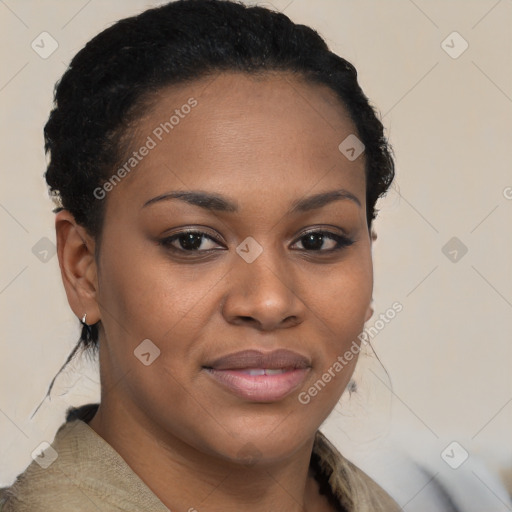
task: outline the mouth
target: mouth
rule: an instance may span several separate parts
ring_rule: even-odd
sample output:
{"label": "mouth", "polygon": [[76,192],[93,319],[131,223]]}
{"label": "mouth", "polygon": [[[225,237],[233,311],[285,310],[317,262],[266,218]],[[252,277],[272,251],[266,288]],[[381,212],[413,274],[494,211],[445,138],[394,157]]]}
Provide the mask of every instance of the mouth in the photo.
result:
{"label": "mouth", "polygon": [[279,349],[268,353],[264,353],[257,350],[249,350],[233,353],[219,358],[203,367],[207,374],[225,389],[237,396],[249,401],[267,403],[282,400],[300,386],[311,368],[311,361],[298,353],[283,349]]}

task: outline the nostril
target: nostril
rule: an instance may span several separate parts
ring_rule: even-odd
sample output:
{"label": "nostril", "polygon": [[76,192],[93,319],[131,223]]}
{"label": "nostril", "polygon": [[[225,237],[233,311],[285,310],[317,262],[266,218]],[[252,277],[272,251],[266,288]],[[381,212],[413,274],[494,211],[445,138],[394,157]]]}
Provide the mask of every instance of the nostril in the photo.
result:
{"label": "nostril", "polygon": [[282,323],[295,325],[299,323],[300,323],[300,321],[297,316],[293,315],[288,317]]}

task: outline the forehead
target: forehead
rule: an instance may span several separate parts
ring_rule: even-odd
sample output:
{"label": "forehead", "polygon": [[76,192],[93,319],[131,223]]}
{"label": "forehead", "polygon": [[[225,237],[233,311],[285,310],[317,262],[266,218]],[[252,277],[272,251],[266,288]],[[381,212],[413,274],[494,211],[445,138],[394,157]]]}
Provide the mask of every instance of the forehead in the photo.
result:
{"label": "forehead", "polygon": [[310,83],[290,73],[279,72],[254,75],[239,73],[220,73],[186,84],[164,88],[153,96],[150,108],[134,123],[130,150],[123,163],[129,171],[107,199],[114,202],[122,196],[133,204],[141,205],[152,197],[173,190],[207,190],[243,199],[269,199],[280,202],[291,201],[292,196],[342,187],[359,196],[363,204],[365,194],[364,155],[351,162],[338,149],[339,144],[356,130],[342,103],[327,86]]}

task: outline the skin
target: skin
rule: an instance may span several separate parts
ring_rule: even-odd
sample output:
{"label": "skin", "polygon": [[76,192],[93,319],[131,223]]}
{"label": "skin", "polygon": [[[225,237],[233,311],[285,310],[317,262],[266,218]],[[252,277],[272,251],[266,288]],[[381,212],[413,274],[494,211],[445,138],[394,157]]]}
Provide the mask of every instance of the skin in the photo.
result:
{"label": "skin", "polygon": [[[89,425],[117,451],[170,510],[247,511],[320,511],[331,510],[308,469],[315,433],[339,400],[354,370],[356,357],[306,406],[297,399],[349,348],[370,317],[373,280],[370,234],[366,220],[364,155],[351,162],[337,149],[341,141],[357,130],[331,90],[284,72],[252,77],[241,73],[223,73],[185,85],[161,89],[150,110],[133,125],[132,150],[139,148],[156,127],[193,96],[199,103],[105,198],[106,206],[101,245],[95,258],[96,240],[65,210],[56,215],[59,262],[69,303],[79,319],[86,313],[89,325],[100,320],[101,406]],[[280,347],[290,349],[310,358],[313,364],[300,388],[278,402],[252,403],[225,390],[204,371],[203,364],[222,355],[253,348],[266,352]],[[143,206],[150,199],[175,190],[199,190],[220,195],[238,204],[238,212],[212,211],[174,199]],[[318,193],[340,189],[347,190],[359,200],[341,199],[298,214],[290,212],[292,202]],[[158,243],[186,227],[206,232],[200,250],[215,249],[207,253],[187,252],[176,238],[172,244],[175,251]],[[314,230],[350,236],[354,243],[328,254],[337,242],[328,238],[306,251],[304,230]],[[160,356],[146,367],[133,353],[143,339],[150,339],[160,350]],[[234,250],[249,235],[264,249],[255,261],[248,263]]]}

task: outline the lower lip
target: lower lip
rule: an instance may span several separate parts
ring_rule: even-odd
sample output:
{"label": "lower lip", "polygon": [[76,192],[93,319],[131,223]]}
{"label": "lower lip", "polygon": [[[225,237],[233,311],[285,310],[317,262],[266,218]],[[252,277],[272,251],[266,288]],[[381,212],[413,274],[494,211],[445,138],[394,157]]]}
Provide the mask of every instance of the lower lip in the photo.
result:
{"label": "lower lip", "polygon": [[261,375],[253,376],[241,371],[233,370],[224,370],[206,369],[208,374],[219,383],[236,395],[249,401],[260,402],[273,402],[278,401],[284,398],[294,391],[304,380],[309,369],[294,369],[280,374],[272,375]]}

